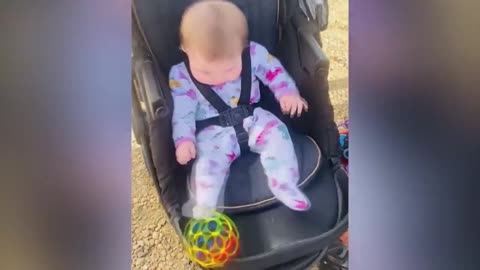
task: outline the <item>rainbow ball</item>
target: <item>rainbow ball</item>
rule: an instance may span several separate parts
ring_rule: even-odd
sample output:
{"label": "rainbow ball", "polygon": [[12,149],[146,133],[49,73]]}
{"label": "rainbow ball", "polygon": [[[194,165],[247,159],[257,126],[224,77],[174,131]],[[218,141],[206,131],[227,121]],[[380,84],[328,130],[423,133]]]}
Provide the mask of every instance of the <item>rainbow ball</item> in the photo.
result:
{"label": "rainbow ball", "polygon": [[184,245],[190,259],[194,262],[205,268],[209,268],[222,267],[237,255],[239,250],[239,233],[232,220],[227,216],[215,211],[213,216],[209,218],[195,219],[191,219],[187,224],[184,233]]}

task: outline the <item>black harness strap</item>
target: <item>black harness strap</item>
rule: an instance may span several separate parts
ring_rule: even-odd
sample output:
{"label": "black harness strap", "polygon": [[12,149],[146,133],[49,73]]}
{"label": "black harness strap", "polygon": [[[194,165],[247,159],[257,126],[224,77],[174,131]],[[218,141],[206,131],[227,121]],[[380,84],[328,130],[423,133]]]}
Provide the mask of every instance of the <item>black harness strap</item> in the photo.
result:
{"label": "black harness strap", "polygon": [[219,95],[216,94],[211,88],[211,87],[205,84],[199,82],[195,79],[191,73],[189,65],[187,65],[188,69],[190,73],[190,76],[194,83],[197,87],[200,92],[204,97],[219,113],[220,114],[232,108],[224,102]]}
{"label": "black harness strap", "polygon": [[249,151],[248,141],[249,137],[247,132],[243,126],[243,119],[249,116],[253,115],[254,107],[250,106],[251,88],[251,84],[252,82],[251,77],[252,73],[251,69],[251,65],[250,48],[248,47],[243,51],[242,58],[241,85],[240,97],[236,108],[245,108],[248,110],[242,109],[244,110],[243,117],[239,124],[233,126],[235,130],[238,142],[242,153],[245,153]]}
{"label": "black harness strap", "polygon": [[242,58],[241,83],[241,90],[240,97],[238,103],[238,105],[250,105],[251,92],[252,76],[252,69],[250,51],[250,47],[248,47],[243,51]]}
{"label": "black harness strap", "polygon": [[214,117],[196,122],[196,133],[209,126],[214,125],[225,127],[231,126],[234,128],[240,148],[242,153],[249,151],[248,140],[248,134],[243,127],[243,120],[247,117],[253,115],[253,110],[259,105],[255,104],[250,105],[251,87],[251,69],[250,48],[248,47],[242,52],[241,90],[240,96],[237,107],[233,108],[226,104],[221,98],[211,87],[198,81],[193,77],[188,60],[188,57],[185,57],[185,63],[192,80],[200,92],[204,97],[218,112],[219,116]]}

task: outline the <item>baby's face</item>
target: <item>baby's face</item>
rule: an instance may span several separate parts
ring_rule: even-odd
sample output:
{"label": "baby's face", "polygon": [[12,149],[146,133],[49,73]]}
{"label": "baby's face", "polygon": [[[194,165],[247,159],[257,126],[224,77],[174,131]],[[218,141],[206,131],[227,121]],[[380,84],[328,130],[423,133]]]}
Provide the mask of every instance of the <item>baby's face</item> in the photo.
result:
{"label": "baby's face", "polygon": [[190,66],[191,72],[195,79],[200,82],[204,84],[211,85],[219,85],[231,81],[238,79],[240,76],[242,67],[241,52],[237,55],[233,57],[211,61],[207,61],[202,55],[198,53],[194,50],[189,50],[186,54],[188,55]]}

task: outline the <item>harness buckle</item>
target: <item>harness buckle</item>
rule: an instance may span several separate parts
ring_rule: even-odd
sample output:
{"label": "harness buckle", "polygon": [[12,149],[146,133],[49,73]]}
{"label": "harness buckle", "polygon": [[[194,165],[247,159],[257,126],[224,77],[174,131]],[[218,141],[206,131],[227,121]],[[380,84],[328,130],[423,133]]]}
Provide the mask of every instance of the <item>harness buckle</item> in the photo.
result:
{"label": "harness buckle", "polygon": [[239,106],[227,110],[221,113],[220,113],[219,117],[220,125],[224,127],[230,126],[234,126],[243,124],[243,120],[251,115],[252,115],[252,111],[249,107],[248,105],[239,105]]}

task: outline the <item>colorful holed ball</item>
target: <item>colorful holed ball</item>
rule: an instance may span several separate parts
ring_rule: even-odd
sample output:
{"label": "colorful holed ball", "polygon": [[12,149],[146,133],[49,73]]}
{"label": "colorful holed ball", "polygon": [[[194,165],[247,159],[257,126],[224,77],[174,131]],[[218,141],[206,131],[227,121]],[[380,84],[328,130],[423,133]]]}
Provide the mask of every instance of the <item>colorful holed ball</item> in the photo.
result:
{"label": "colorful holed ball", "polygon": [[211,268],[222,267],[237,255],[239,250],[239,233],[232,220],[227,216],[216,211],[211,218],[191,219],[187,224],[184,233],[184,245],[190,259],[194,262],[205,268]]}

